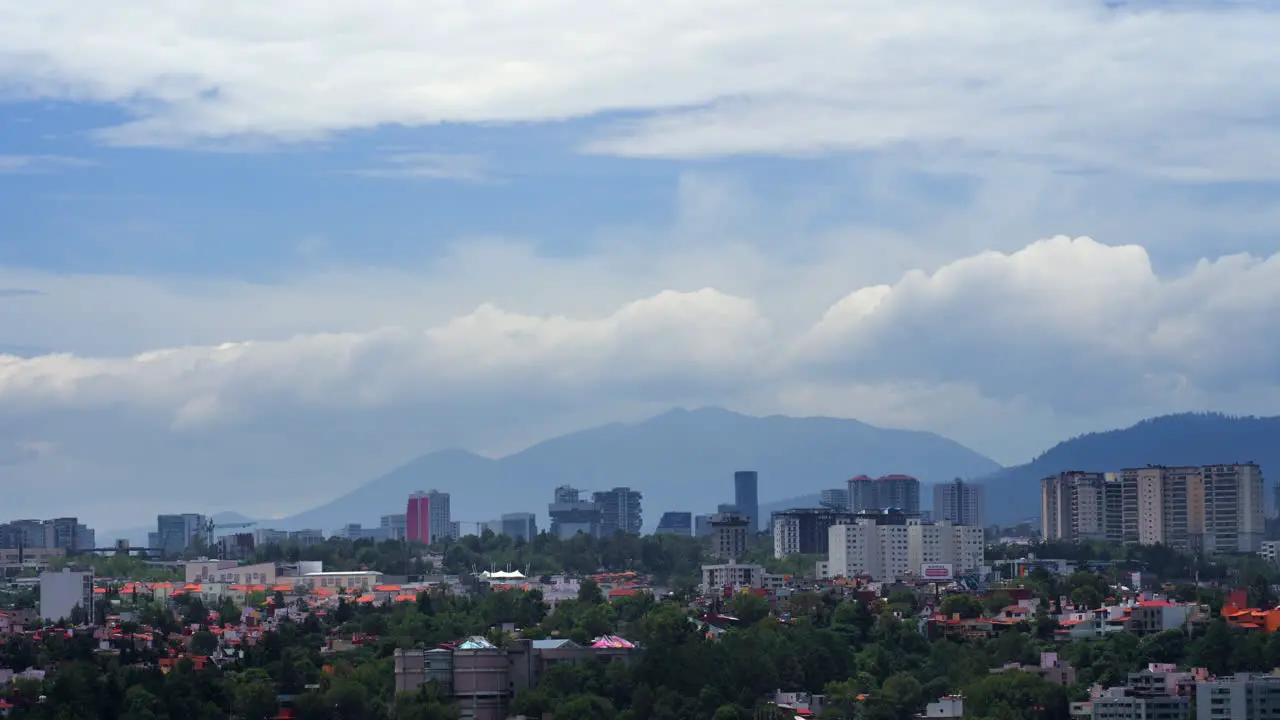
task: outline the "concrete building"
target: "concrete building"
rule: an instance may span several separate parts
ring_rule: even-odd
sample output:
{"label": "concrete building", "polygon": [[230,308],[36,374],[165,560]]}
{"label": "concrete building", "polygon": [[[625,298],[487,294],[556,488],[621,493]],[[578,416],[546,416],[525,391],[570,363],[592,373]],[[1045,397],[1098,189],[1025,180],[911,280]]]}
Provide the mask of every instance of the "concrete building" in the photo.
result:
{"label": "concrete building", "polygon": [[687,512],[669,511],[664,513],[658,524],[656,531],[657,534],[672,534],[686,536],[692,535],[693,531],[693,518],[692,513]]}
{"label": "concrete building", "polygon": [[708,593],[727,588],[734,592],[749,588],[759,588],[763,586],[766,575],[762,566],[758,565],[731,562],[701,566],[702,577],[701,588],[704,592]]}
{"label": "concrete building", "polygon": [[796,554],[810,554],[827,555],[829,547],[829,528],[833,525],[842,522],[852,522],[855,517],[852,513],[824,508],[802,508],[773,513],[772,522],[774,557],[781,558]]}
{"label": "concrete building", "polygon": [[847,481],[848,510],[852,512],[859,512],[869,510],[879,510],[880,506],[874,479],[866,475],[860,475],[852,478]]}
{"label": "concrete building", "polygon": [[737,508],[737,512],[747,519],[748,532],[753,535],[760,531],[760,524],[758,494],[758,472],[748,470],[734,472],[734,504]]}
{"label": "concrete building", "polygon": [[296,544],[300,547],[308,547],[323,542],[325,538],[323,531],[318,529],[304,529],[296,531],[290,531],[288,534],[288,539],[290,543]]}
{"label": "concrete building", "polygon": [[847,488],[825,489],[821,491],[819,504],[825,508],[842,511],[849,511],[849,492]]}
{"label": "concrete building", "polygon": [[955,525],[949,522],[925,523],[902,512],[885,511],[879,514],[862,514],[853,523],[832,525],[829,529],[829,548],[828,571],[834,577],[868,576],[874,581],[896,581],[920,576],[923,565],[949,564],[956,575],[981,569],[984,559],[984,533],[981,527]]}
{"label": "concrete building", "polygon": [[359,523],[348,523],[334,531],[332,535],[333,537],[345,539],[350,541],[367,540],[371,540],[375,542],[380,542],[389,539],[389,528],[385,527],[369,528],[365,528]]}
{"label": "concrete building", "polygon": [[642,526],[642,493],[626,487],[619,487],[604,491],[593,492],[593,501],[600,513],[600,535],[610,537],[619,532],[627,534],[639,534]]}
{"label": "concrete building", "polygon": [[920,485],[918,479],[907,475],[892,474],[873,479],[865,475],[859,475],[847,481],[848,509],[852,512],[890,508],[897,508],[909,515],[920,516]]}
{"label": "concrete building", "polygon": [[39,600],[41,618],[50,622],[55,622],[61,619],[71,619],[77,607],[84,612],[86,620],[90,618],[93,610],[93,574],[89,572],[80,572],[64,569],[59,572],[43,572],[39,576],[40,602]]}
{"label": "concrete building", "polygon": [[429,544],[435,540],[457,537],[451,521],[450,494],[433,489],[427,492],[417,491],[409,497],[405,517],[405,536],[408,541]]}
{"label": "concrete building", "polygon": [[551,533],[561,539],[568,539],[580,533],[599,537],[601,529],[601,511],[596,503],[582,500],[578,489],[566,485],[555,488],[554,502],[549,504],[548,509],[551,525]]}
{"label": "concrete building", "polygon": [[1196,720],[1258,720],[1280,718],[1280,676],[1241,673],[1231,676],[1197,683],[1196,694]]}
{"label": "concrete building", "polygon": [[747,549],[747,544],[749,521],[746,517],[732,513],[722,513],[713,516],[710,522],[711,528],[711,553],[717,559],[723,561],[734,562],[743,557]]}
{"label": "concrete building", "polygon": [[385,532],[386,539],[400,541],[407,539],[407,514],[390,514],[381,516],[380,521],[380,526]]}
{"label": "concrete building", "polygon": [[1181,696],[1153,695],[1136,694],[1127,688],[1110,688],[1091,700],[1091,717],[1095,720],[1189,720],[1191,716],[1190,698]]}
{"label": "concrete building", "polygon": [[711,535],[713,531],[711,522],[714,517],[712,514],[702,514],[694,516],[694,537],[705,537]]}
{"label": "concrete building", "polygon": [[916,716],[920,718],[932,718],[940,720],[950,720],[964,717],[963,696],[944,696],[926,706],[924,713]]}
{"label": "concrete building", "polygon": [[200,560],[184,563],[184,575],[186,583],[217,583],[235,585],[270,585],[275,583],[279,572],[274,563],[261,563],[253,565],[241,565],[237,562],[225,560]]}
{"label": "concrete building", "polygon": [[953,482],[935,485],[933,489],[933,500],[932,519],[936,521],[948,521],[958,525],[967,525],[984,527],[984,490],[981,484],[969,483],[957,477]]}
{"label": "concrete building", "polygon": [[169,514],[157,516],[157,530],[154,543],[150,547],[161,549],[165,554],[180,554],[200,543],[207,547],[211,547],[213,543],[208,529],[209,521],[205,515],[194,513],[184,513],[182,514]]}
{"label": "concrete building", "polygon": [[1096,540],[1132,544],[1161,544],[1186,552],[1227,553],[1260,551],[1266,522],[1262,472],[1256,464],[1231,465],[1129,468],[1116,473],[1070,472],[1042,479],[1042,529],[1046,538],[1071,541]]}
{"label": "concrete building", "polygon": [[538,533],[535,514],[526,512],[505,513],[500,518],[501,533],[515,540],[522,540],[526,542],[531,542],[537,537]]}

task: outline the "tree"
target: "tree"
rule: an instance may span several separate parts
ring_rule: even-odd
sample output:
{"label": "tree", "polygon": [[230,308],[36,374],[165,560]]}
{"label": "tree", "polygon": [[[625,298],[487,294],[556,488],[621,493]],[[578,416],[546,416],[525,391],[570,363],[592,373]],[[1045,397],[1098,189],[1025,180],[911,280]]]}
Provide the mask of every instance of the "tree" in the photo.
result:
{"label": "tree", "polygon": [[266,720],[275,716],[278,709],[278,694],[269,676],[263,670],[250,670],[238,679],[235,695],[235,703],[238,713],[246,720]]}
{"label": "tree", "polygon": [[585,578],[581,582],[577,596],[577,602],[588,605],[598,605],[604,603],[604,596],[598,584],[590,578]]}
{"label": "tree", "polygon": [[958,616],[963,619],[968,619],[981,617],[983,613],[983,607],[981,603],[969,594],[954,594],[946,597],[943,601],[940,609],[942,614],[947,617]]}
{"label": "tree", "polygon": [[747,625],[752,625],[768,617],[770,613],[769,603],[765,598],[753,593],[744,591],[734,596],[730,601],[727,608],[729,613]]}

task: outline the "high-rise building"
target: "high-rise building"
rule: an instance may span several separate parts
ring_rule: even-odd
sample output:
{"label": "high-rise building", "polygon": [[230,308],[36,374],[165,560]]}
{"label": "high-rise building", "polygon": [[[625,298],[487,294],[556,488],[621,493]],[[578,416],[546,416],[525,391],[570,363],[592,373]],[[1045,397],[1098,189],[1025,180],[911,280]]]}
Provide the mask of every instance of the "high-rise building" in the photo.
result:
{"label": "high-rise building", "polygon": [[827,555],[829,547],[829,526],[842,522],[852,522],[855,516],[847,511],[824,508],[804,508],[777,512],[772,514],[772,524],[774,556],[780,558],[795,554],[816,554]]}
{"label": "high-rise building", "polygon": [[1280,713],[1280,677],[1267,674],[1238,673],[1232,676],[1217,678],[1196,683],[1196,720],[1251,720],[1265,718],[1276,718]]}
{"label": "high-rise building", "polygon": [[76,546],[78,519],[74,517],[64,517],[44,521],[45,535],[44,547],[62,549],[69,554],[74,554]]}
{"label": "high-rise building", "polygon": [[450,494],[432,489],[427,494],[429,502],[429,518],[430,536],[432,541],[439,539],[456,539],[459,535],[458,529],[451,517],[451,501]]}
{"label": "high-rise building", "polygon": [[710,521],[711,531],[711,550],[716,559],[725,562],[735,562],[744,556],[747,550],[749,521],[745,516],[731,513],[723,513],[713,516]]}
{"label": "high-rise building", "polygon": [[450,494],[433,489],[425,493],[420,491],[412,494],[408,501],[405,519],[405,535],[408,541],[428,544],[438,539],[455,537],[450,515]]}
{"label": "high-rise building", "polygon": [[211,547],[213,543],[208,529],[209,523],[205,515],[193,513],[157,515],[156,543],[150,546],[154,548],[159,547],[165,554],[179,554],[196,545],[197,538],[207,547]]}
{"label": "high-rise building", "polygon": [[909,516],[913,515],[918,516],[920,512],[920,484],[918,479],[907,475],[896,474],[883,476],[876,480],[876,491],[880,508],[898,508],[904,511]]}
{"label": "high-rise building", "polygon": [[758,493],[758,473],[754,471],[735,471],[734,476],[734,487],[735,491],[734,502],[738,512],[748,520],[748,533],[753,534],[759,532],[760,528]]}
{"label": "high-rise building", "polygon": [[639,534],[642,524],[642,494],[627,487],[618,487],[611,490],[593,492],[593,501],[600,511],[600,534],[605,537],[610,537],[619,532],[630,534]]}
{"label": "high-rise building", "polygon": [[1265,518],[1262,470],[1255,464],[1230,465],[1128,468],[1116,473],[1070,472],[1042,479],[1042,527],[1046,538],[1072,541],[1095,540],[1142,545],[1161,544],[1183,551],[1216,553],[1255,552],[1261,547]]}
{"label": "high-rise building", "polygon": [[659,522],[656,530],[656,534],[673,534],[687,536],[692,535],[693,529],[693,515],[689,512],[668,511],[663,514]]}
{"label": "high-rise building", "polygon": [[820,505],[825,508],[840,511],[849,511],[850,502],[848,489],[843,488],[821,490]]}
{"label": "high-rise building", "polygon": [[984,530],[980,527],[955,525],[949,522],[926,523],[900,512],[885,512],[878,515],[868,513],[849,523],[832,525],[829,529],[829,571],[832,576],[854,577],[866,576],[877,582],[894,582],[905,578],[920,577],[924,565],[945,564],[957,575],[978,570],[984,562]]}
{"label": "high-rise building", "polygon": [[881,509],[874,479],[866,475],[859,475],[847,480],[848,509],[852,512],[858,512],[866,510]]}
{"label": "high-rise building", "polygon": [[935,485],[933,489],[933,503],[932,518],[939,521],[944,520],[959,525],[984,526],[984,496],[983,485],[965,482],[960,477],[951,482]]}
{"label": "high-rise building", "polygon": [[553,502],[549,504],[548,509],[551,525],[550,532],[558,538],[567,539],[581,533],[599,537],[601,530],[601,509],[596,503],[580,500],[580,490],[567,486],[556,487]]}
{"label": "high-rise building", "polygon": [[501,519],[501,530],[503,534],[516,540],[522,540],[526,542],[532,542],[537,535],[536,517],[534,513],[522,512],[502,514]]}

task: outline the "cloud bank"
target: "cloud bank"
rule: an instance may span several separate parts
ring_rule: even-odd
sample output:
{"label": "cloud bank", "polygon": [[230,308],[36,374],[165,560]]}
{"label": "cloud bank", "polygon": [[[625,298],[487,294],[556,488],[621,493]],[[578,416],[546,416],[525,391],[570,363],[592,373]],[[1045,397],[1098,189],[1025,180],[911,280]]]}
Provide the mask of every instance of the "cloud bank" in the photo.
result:
{"label": "cloud bank", "polygon": [[117,356],[58,354],[30,358],[0,356],[0,429],[9,444],[1,454],[14,476],[56,478],[72,495],[108,481],[120,502],[135,508],[202,485],[217,486],[227,506],[265,513],[300,510],[426,449],[501,437],[515,444],[585,424],[646,414],[674,405],[720,404],[749,411],[852,415],[874,423],[934,428],[967,441],[983,421],[1034,423],[1073,417],[1134,419],[1148,412],[1206,408],[1261,412],[1278,398],[1280,351],[1272,340],[1280,329],[1280,254],[1265,258],[1237,255],[1205,260],[1178,274],[1158,275],[1144,247],[1107,245],[1088,238],[1053,237],[1008,254],[986,251],[927,271],[908,272],[894,283],[856,288],[804,324],[775,322],[768,302],[711,289],[669,290],[590,313],[537,315],[488,305],[433,323],[168,348]]}
{"label": "cloud bank", "polygon": [[455,2],[274,2],[177,3],[149,0],[104,4],[49,0],[0,5],[0,91],[11,97],[93,101],[121,106],[133,119],[100,132],[103,140],[126,145],[197,145],[222,142],[303,141],[375,126],[547,121],[614,113],[626,116],[586,143],[590,151],[631,156],[688,157],[748,153],[814,154],[836,150],[907,149],[934,164],[962,164],[995,156],[1070,170],[1114,169],[1182,180],[1251,180],[1280,178],[1275,124],[1259,121],[1280,111],[1280,79],[1271,71],[1280,12],[1265,2],[1114,3],[1062,0],[1029,3],[1012,0],[864,0],[595,2],[590,5],[557,0],[519,8]]}

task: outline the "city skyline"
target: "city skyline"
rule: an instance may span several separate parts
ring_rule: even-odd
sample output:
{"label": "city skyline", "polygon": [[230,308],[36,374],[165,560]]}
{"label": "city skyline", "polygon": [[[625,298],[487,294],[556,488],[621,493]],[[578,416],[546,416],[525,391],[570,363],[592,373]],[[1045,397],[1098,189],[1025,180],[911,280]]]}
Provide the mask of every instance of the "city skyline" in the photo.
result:
{"label": "city skyline", "polygon": [[[401,2],[210,6],[140,1],[135,14],[55,0],[0,6],[0,44],[21,60],[0,66],[0,464],[17,486],[54,488],[76,516],[143,517],[198,501],[213,486],[251,516],[299,512],[427,452],[459,447],[496,457],[570,431],[648,417],[673,407],[723,407],[754,415],[835,416],[887,427],[934,431],[1008,465],[1028,460],[1060,439],[1180,410],[1272,414],[1280,405],[1274,372],[1280,300],[1273,201],[1280,165],[1266,149],[1277,139],[1275,78],[1256,70],[1280,27],[1280,13],[1256,3],[1057,2],[1015,6],[996,0],[955,0],[942,9],[878,0],[847,7],[748,0],[739,13],[704,4],[645,7],[605,0],[590,14],[556,3],[509,14],[462,2],[449,12]],[[50,516],[53,502],[24,493],[17,515]]]}

